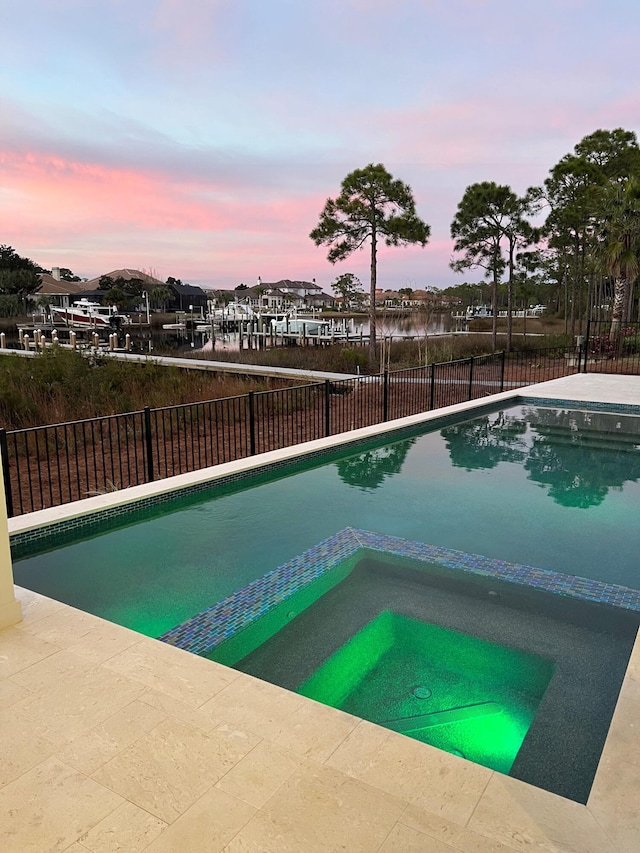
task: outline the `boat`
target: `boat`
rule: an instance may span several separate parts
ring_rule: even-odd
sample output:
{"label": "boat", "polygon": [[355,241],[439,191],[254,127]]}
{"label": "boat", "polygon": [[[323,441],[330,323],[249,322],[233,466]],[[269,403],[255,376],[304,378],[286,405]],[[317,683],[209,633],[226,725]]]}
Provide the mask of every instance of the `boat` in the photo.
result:
{"label": "boat", "polygon": [[250,305],[236,301],[233,301],[220,308],[213,308],[207,316],[209,322],[225,324],[228,323],[236,323],[248,320],[256,315]]}
{"label": "boat", "polygon": [[285,334],[305,336],[316,336],[329,333],[329,323],[325,320],[320,320],[312,318],[304,318],[295,316],[271,321],[271,327],[274,334]]}
{"label": "boat", "polygon": [[223,328],[238,328],[244,324],[252,324],[257,325],[259,329],[266,328],[273,320],[278,321],[290,316],[287,312],[265,307],[257,309],[246,303],[234,301],[222,307],[215,307],[211,308],[204,319],[208,327],[215,326]]}
{"label": "boat", "polygon": [[107,329],[116,329],[123,325],[130,323],[130,318],[126,315],[119,313],[116,305],[106,306],[88,299],[83,298],[76,301],[70,306],[59,307],[55,306],[50,306],[52,322],[78,328]]}

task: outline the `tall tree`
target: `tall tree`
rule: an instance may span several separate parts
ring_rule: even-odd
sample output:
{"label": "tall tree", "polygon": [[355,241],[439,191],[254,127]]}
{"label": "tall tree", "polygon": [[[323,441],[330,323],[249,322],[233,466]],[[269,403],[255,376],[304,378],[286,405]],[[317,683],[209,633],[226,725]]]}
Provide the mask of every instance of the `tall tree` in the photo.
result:
{"label": "tall tree", "polygon": [[581,322],[582,314],[580,307],[592,245],[591,221],[594,189],[601,183],[602,175],[600,166],[586,157],[571,154],[565,156],[554,166],[545,182],[544,192],[549,206],[549,213],[544,228],[549,248],[555,252],[558,258],[558,270],[562,269],[565,288],[565,331],[573,338],[576,332],[576,322]]}
{"label": "tall tree", "polygon": [[104,300],[110,303],[116,304],[119,309],[123,309],[133,304],[138,302],[142,299],[144,291],[143,281],[138,278],[125,279],[122,275],[114,279],[106,275],[102,275],[99,281],[99,289],[105,292]]}
{"label": "tall tree", "polygon": [[486,278],[492,281],[491,298],[493,318],[492,327],[493,349],[497,344],[497,296],[498,284],[505,267],[501,246],[503,235],[503,216],[501,209],[504,202],[512,193],[508,187],[500,187],[494,182],[482,182],[468,186],[457,208],[457,212],[451,224],[451,235],[454,240],[454,252],[462,253],[462,257],[452,261],[450,266],[457,272],[476,267],[484,269]]}
{"label": "tall tree", "polygon": [[540,199],[540,191],[531,187],[523,197],[519,197],[514,193],[507,197],[504,209],[503,233],[505,239],[506,257],[508,274],[507,297],[507,348],[510,352],[512,346],[513,318],[513,306],[514,290],[517,274],[516,266],[522,251],[540,239],[539,229],[533,227],[527,218],[539,211]]}
{"label": "tall tree", "polygon": [[156,306],[160,306],[163,313],[166,313],[166,306],[173,294],[170,288],[165,285],[158,285],[149,291],[149,297],[152,303]]}
{"label": "tall tree", "polygon": [[[498,285],[504,270],[508,269],[508,310],[507,347],[511,349],[513,297],[516,267],[516,252],[537,240],[537,233],[525,217],[534,213],[540,192],[531,188],[521,199],[508,186],[486,181],[467,186],[451,226],[451,236],[455,240],[454,251],[462,253],[462,257],[451,262],[452,269],[460,271],[475,267],[484,268],[486,277],[492,280],[492,333],[494,350],[497,344],[497,299]],[[506,259],[503,253],[503,246],[506,252]]]}
{"label": "tall tree", "polygon": [[617,339],[624,319],[630,287],[634,284],[640,274],[640,178],[630,178],[622,181],[613,181],[601,191],[602,215],[596,230],[604,271],[614,279],[614,295],[610,333],[611,339]]}
{"label": "tall tree", "polygon": [[589,306],[589,299],[584,299],[585,284],[593,280],[593,274],[598,265],[599,250],[594,239],[594,231],[598,229],[602,214],[600,206],[603,197],[601,190],[611,182],[616,183],[640,174],[640,149],[634,132],[618,128],[610,131],[599,129],[585,137],[551,169],[549,177],[545,181],[544,193],[549,205],[549,214],[544,228],[549,246],[558,256],[557,268],[565,284],[566,323],[569,334],[574,336],[576,320],[581,322],[585,313],[581,309],[581,305]]}
{"label": "tall tree", "polygon": [[369,360],[374,365],[376,358],[376,318],[377,252],[378,242],[382,240],[388,246],[416,244],[426,246],[430,235],[430,227],[417,216],[412,190],[408,185],[394,178],[382,164],[370,164],[364,168],[353,171],[342,181],[340,194],[334,199],[329,198],[326,202],[317,227],[309,235],[316,245],[329,245],[328,260],[332,263],[343,260],[370,242],[370,294],[369,313],[370,327]]}
{"label": "tall tree", "polygon": [[28,298],[38,291],[41,287],[40,274],[46,271],[28,258],[22,257],[11,247],[7,245],[0,245],[0,293],[9,296],[15,296],[23,301],[23,308],[26,309]]}
{"label": "tall tree", "polygon": [[11,246],[5,245],[0,245],[0,269],[8,271],[27,269],[37,273],[50,272],[28,258],[20,256]]}
{"label": "tall tree", "polygon": [[65,268],[61,267],[59,271],[61,280],[72,282],[79,282],[83,279],[73,273],[69,268]]}
{"label": "tall tree", "polygon": [[599,129],[584,137],[574,148],[575,155],[597,169],[607,178],[616,180],[626,178],[640,169],[640,150],[635,132],[618,128],[611,131]]}

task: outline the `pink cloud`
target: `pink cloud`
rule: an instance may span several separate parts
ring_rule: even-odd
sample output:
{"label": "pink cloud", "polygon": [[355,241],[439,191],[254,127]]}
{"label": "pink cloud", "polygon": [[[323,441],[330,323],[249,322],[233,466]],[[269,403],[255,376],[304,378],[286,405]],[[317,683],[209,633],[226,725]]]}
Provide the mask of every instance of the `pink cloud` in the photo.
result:
{"label": "pink cloud", "polygon": [[[367,285],[369,275],[369,254],[366,248],[336,265],[327,263],[327,247],[316,247],[308,236],[317,221],[327,196],[339,193],[339,179],[324,187],[322,192],[299,193],[285,185],[253,192],[244,184],[237,188],[161,171],[110,166],[69,158],[54,152],[18,154],[15,150],[0,153],[3,192],[0,196],[0,214],[10,226],[4,230],[3,239],[44,266],[65,265],[87,278],[117,267],[154,268],[163,274],[220,286],[232,286],[242,280],[293,278],[315,279],[326,289],[341,272],[354,272]],[[430,186],[434,174],[415,167],[406,170],[392,166],[391,171],[414,185],[419,215],[432,226],[432,237],[427,247],[379,248],[379,286],[395,288],[409,284],[445,286],[453,278],[448,267],[453,249],[447,230],[458,200],[450,186]]]}
{"label": "pink cloud", "polygon": [[111,223],[121,226],[134,226],[140,230],[215,230],[274,231],[285,230],[308,216],[312,208],[320,209],[320,200],[304,198],[266,197],[243,198],[244,193],[231,195],[228,189],[159,172],[144,172],[137,170],[69,160],[55,154],[5,152],[0,152],[0,168],[5,189],[13,191],[23,201],[13,215],[29,212],[42,222],[53,219],[59,223],[76,224],[84,231]]}
{"label": "pink cloud", "polygon": [[293,195],[238,192],[160,172],[111,167],[69,159],[53,153],[2,151],[0,157],[3,192],[0,196],[0,215],[9,225],[2,237],[45,266],[62,264],[87,277],[118,266],[154,267],[168,270],[167,274],[210,280],[213,267],[218,275],[236,282],[248,266],[248,272],[276,277],[295,277],[292,269],[300,270],[299,277],[310,278],[309,268],[328,267],[323,254],[319,254],[308,237],[326,198],[322,195]]}

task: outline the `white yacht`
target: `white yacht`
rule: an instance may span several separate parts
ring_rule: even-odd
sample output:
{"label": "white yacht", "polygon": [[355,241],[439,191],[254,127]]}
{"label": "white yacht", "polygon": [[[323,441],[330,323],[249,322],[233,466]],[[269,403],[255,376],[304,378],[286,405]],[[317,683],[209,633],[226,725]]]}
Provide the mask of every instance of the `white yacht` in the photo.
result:
{"label": "white yacht", "polygon": [[130,318],[126,315],[119,313],[116,305],[106,306],[88,299],[83,298],[76,301],[70,306],[61,307],[55,306],[50,306],[52,320],[54,324],[63,324],[70,327],[85,328],[118,328],[122,325],[130,323]]}

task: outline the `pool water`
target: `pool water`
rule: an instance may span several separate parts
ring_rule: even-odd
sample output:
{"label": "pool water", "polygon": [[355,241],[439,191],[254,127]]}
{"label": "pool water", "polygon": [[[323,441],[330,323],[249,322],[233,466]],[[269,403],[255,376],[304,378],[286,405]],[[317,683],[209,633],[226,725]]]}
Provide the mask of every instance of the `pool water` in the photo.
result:
{"label": "pool water", "polygon": [[386,611],[370,622],[333,655],[298,689],[298,693],[504,773],[509,772],[554,671],[554,665],[550,660]]}
{"label": "pool water", "polygon": [[16,560],[14,567],[16,583],[151,636],[159,635],[348,526],[623,585],[640,588],[637,556],[640,546],[640,418],[607,412],[572,411],[522,404],[420,434],[417,430],[396,440],[337,451],[325,459],[298,463],[281,472],[260,475],[145,510],[132,510],[125,523],[112,523],[104,532],[57,547]]}

